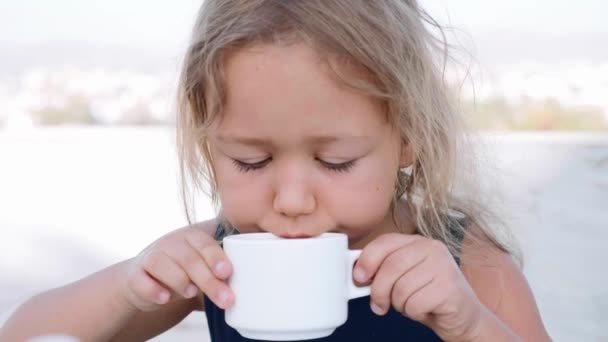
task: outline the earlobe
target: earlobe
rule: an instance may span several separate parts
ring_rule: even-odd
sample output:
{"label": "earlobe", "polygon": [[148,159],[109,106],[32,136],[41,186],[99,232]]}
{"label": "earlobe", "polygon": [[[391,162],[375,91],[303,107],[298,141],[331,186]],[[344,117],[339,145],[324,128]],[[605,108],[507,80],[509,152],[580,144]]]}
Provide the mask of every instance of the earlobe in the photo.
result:
{"label": "earlobe", "polygon": [[401,145],[400,152],[400,157],[399,164],[400,168],[405,168],[410,167],[413,163],[413,154],[412,149],[410,144],[409,144],[405,141],[403,141]]}

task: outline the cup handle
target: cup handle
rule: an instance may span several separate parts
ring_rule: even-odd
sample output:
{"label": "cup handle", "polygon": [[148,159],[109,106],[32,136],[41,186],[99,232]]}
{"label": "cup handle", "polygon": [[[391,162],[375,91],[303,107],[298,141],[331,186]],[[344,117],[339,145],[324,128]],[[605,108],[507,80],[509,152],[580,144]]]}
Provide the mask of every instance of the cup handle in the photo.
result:
{"label": "cup handle", "polygon": [[354,283],[352,271],[355,263],[361,253],[361,250],[348,250],[348,268],[347,275],[348,299],[352,299],[361,297],[369,295],[371,286],[365,286],[359,287]]}

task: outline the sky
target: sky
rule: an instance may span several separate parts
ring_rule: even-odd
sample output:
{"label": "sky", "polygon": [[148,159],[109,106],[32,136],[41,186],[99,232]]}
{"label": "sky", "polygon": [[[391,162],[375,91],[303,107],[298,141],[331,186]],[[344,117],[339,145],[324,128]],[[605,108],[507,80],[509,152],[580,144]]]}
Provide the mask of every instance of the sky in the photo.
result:
{"label": "sky", "polygon": [[[87,40],[104,43],[111,42],[132,42],[141,40],[149,44],[155,41],[167,44],[172,44],[187,32],[200,2],[196,0],[181,0],[177,2],[154,0],[116,0],[94,1],[68,0],[22,0],[18,1],[2,0],[0,4],[0,41],[25,42],[38,42],[48,40]],[[449,13],[453,24],[476,31],[491,30],[504,30],[526,32],[561,33],[565,32],[608,33],[608,21],[604,19],[608,9],[608,3],[604,0],[534,0],[489,1],[485,0],[421,0],[422,5],[438,16],[448,17],[444,13]]]}
{"label": "sky", "polygon": [[[157,0],[115,0],[93,1],[71,0],[22,0],[18,1],[0,0],[0,59],[0,72],[35,63],[55,63],[71,58],[84,63],[88,61],[93,64],[103,61],[120,65],[122,60],[141,59],[141,67],[154,66],[178,59],[187,40],[200,0],[161,1]],[[480,54],[494,60],[521,58],[577,58],[582,56],[608,61],[608,48],[602,42],[608,41],[608,21],[604,18],[608,10],[608,1],[602,0],[521,0],[499,1],[477,0],[419,0],[442,24],[448,24],[470,35],[480,50]]]}
{"label": "sky", "polygon": [[35,43],[56,40],[79,40],[103,44],[111,43],[118,44],[139,42],[148,45],[152,44],[171,45],[183,39],[183,35],[189,31],[189,27],[196,13],[198,0],[182,0],[178,2],[151,0],[115,0],[93,1],[69,0],[22,0],[18,1],[0,0],[0,42]]}
{"label": "sky", "polygon": [[447,18],[446,11],[455,25],[467,28],[478,34],[484,31],[514,31],[520,33],[542,33],[553,34],[574,33],[608,33],[608,23],[605,19],[605,15],[608,9],[608,3],[604,0],[580,0],[576,1],[568,0],[511,0],[507,1],[485,0],[420,0],[421,4],[437,15]]}

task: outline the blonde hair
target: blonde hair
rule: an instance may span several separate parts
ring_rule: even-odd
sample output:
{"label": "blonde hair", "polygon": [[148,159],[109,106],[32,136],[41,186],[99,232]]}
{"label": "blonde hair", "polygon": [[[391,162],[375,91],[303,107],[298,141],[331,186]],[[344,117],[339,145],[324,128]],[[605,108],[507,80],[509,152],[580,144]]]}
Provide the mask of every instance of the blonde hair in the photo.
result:
{"label": "blonde hair", "polygon": [[[500,241],[485,221],[488,211],[473,200],[454,197],[454,188],[457,178],[457,168],[462,166],[458,158],[464,143],[462,120],[451,100],[444,78],[447,55],[447,46],[443,28],[426,13],[415,0],[305,0],[205,0],[199,12],[184,62],[179,85],[179,106],[177,122],[178,149],[182,176],[182,192],[189,222],[191,222],[189,204],[192,189],[207,189],[216,205],[218,201],[212,160],[206,139],[208,127],[221,115],[226,92],[223,82],[222,56],[226,51],[258,43],[287,44],[300,41],[308,42],[328,64],[337,80],[356,90],[382,100],[390,119],[412,151],[414,164],[406,170],[401,170],[396,178],[396,193],[393,212],[398,199],[406,195],[408,208],[413,214],[420,234],[444,242],[455,256],[459,256],[464,227],[462,220],[452,220],[454,213],[463,213],[481,236],[503,251],[508,251],[507,244]],[[365,73],[353,73],[352,66]],[[372,77],[355,77],[364,74]]]}

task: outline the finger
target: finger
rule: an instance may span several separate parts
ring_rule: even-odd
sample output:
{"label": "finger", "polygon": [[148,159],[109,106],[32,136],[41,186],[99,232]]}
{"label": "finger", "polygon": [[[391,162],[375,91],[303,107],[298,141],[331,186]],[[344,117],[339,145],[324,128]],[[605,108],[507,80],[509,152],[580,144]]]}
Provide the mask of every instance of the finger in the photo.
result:
{"label": "finger", "polygon": [[371,296],[372,305],[375,305],[374,312],[378,314],[385,314],[388,310],[392,302],[391,298],[391,294],[398,279],[425,260],[427,256],[426,250],[423,243],[412,243],[395,251],[385,258],[384,262],[380,266],[372,283],[370,296]]}
{"label": "finger", "polygon": [[353,275],[356,281],[363,284],[373,277],[384,260],[387,256],[396,250],[407,245],[424,238],[420,236],[396,233],[382,235],[368,244],[362,251],[353,271]]}
{"label": "finger", "polygon": [[135,306],[141,310],[145,311],[154,309],[156,306],[165,304],[169,302],[171,295],[169,290],[154,279],[145,271],[140,268],[129,278],[129,287],[134,296]]}
{"label": "finger", "polygon": [[231,289],[224,281],[220,280],[206,267],[192,274],[193,279],[199,286],[205,295],[218,306],[223,309],[225,309],[233,305],[235,300],[235,296]]}
{"label": "finger", "polygon": [[193,230],[188,234],[186,236],[186,240],[190,246],[196,250],[201,256],[217,278],[225,280],[232,274],[232,266],[225,254],[223,250],[217,242],[208,235],[197,230]]}
{"label": "finger", "polygon": [[142,265],[144,270],[157,280],[185,298],[193,298],[198,292],[196,288],[193,289],[190,279],[183,268],[178,264],[168,255],[162,251],[156,251],[146,255],[142,261]]}
{"label": "finger", "polygon": [[402,313],[408,317],[419,322],[426,322],[431,313],[435,312],[435,308],[439,307],[443,303],[447,297],[445,293],[445,289],[437,279],[433,279],[425,286],[411,294],[402,307]]}
{"label": "finger", "polygon": [[224,280],[219,279],[213,274],[208,265],[198,252],[191,247],[187,242],[180,248],[175,248],[167,252],[170,256],[186,273],[191,281],[211,299],[214,303],[223,308],[229,307],[234,302],[234,295]]}
{"label": "finger", "polygon": [[417,303],[407,311],[406,308],[408,301],[413,295],[421,291],[423,291],[435,280],[435,272],[427,259],[400,277],[395,284],[392,290],[391,297],[391,304],[395,310],[415,320],[419,320],[423,318],[422,316],[427,313],[426,309],[428,309],[427,303]]}

